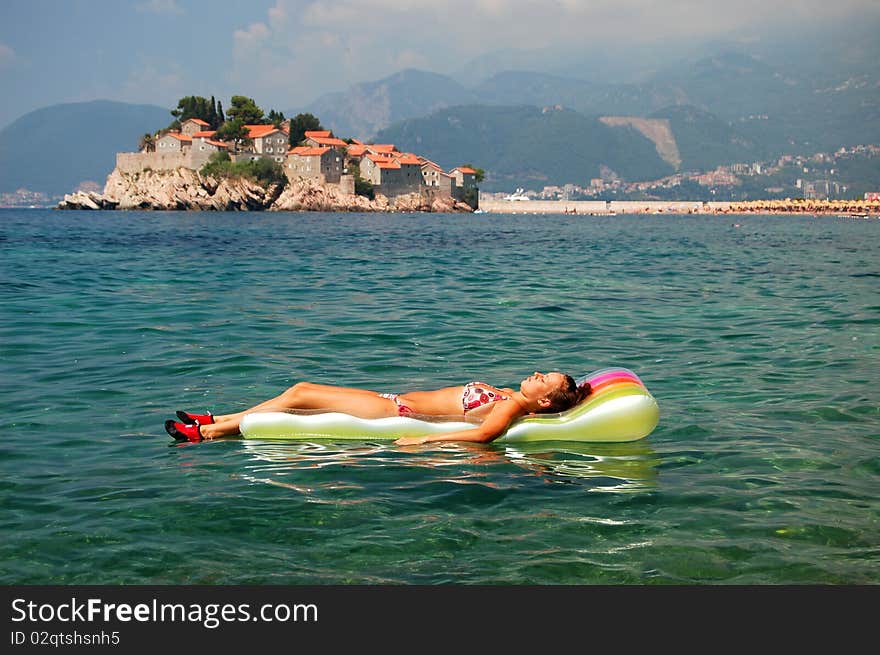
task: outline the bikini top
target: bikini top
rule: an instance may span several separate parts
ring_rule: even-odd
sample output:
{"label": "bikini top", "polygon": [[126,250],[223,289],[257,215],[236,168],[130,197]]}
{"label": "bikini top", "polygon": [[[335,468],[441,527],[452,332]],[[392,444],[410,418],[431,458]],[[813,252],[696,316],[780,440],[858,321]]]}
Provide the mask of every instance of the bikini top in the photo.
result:
{"label": "bikini top", "polygon": [[462,394],[462,406],[465,413],[469,411],[500,400],[507,400],[509,397],[494,390],[484,383],[475,381],[465,385]]}

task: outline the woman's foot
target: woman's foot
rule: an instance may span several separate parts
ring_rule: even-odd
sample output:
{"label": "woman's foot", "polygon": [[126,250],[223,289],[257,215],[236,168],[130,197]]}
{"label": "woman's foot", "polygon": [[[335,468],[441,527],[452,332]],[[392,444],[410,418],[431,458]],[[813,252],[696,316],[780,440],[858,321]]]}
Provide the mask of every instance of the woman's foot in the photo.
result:
{"label": "woman's foot", "polygon": [[203,440],[198,422],[191,424],[178,423],[170,419],[165,422],[165,431],[176,440],[181,441],[198,442]]}
{"label": "woman's foot", "polygon": [[192,414],[182,411],[177,411],[176,414],[180,421],[186,424],[192,424],[197,423],[201,425],[207,425],[215,423],[214,417],[210,412],[204,415]]}

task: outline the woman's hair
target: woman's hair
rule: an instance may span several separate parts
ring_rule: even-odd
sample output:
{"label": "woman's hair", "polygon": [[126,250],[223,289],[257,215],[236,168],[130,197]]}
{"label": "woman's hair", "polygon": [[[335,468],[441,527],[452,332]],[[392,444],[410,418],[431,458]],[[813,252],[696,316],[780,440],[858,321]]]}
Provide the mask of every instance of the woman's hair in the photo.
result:
{"label": "woman's hair", "polygon": [[586,397],[591,391],[590,383],[586,382],[579,387],[574,379],[569,375],[565,375],[565,380],[563,385],[559,388],[548,393],[547,397],[550,402],[548,407],[539,411],[542,413],[556,413],[564,411],[573,407]]}

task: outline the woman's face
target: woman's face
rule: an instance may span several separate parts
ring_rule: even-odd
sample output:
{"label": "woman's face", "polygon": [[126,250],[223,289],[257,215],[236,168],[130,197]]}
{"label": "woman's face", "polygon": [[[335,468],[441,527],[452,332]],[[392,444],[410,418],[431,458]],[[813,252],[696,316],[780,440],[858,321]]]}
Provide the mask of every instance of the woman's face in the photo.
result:
{"label": "woman's face", "polygon": [[559,372],[544,373],[537,372],[521,381],[520,391],[528,397],[537,399],[546,397],[551,392],[562,388],[565,383],[566,379],[564,374]]}

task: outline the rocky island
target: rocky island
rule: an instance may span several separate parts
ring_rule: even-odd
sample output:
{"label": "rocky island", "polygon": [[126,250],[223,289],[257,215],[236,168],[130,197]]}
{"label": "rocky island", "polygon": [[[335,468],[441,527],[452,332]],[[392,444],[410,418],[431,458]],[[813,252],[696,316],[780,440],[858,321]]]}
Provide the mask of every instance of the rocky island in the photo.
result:
{"label": "rocky island", "polygon": [[227,118],[215,100],[191,96],[181,99],[177,109],[171,112],[177,119],[166,129],[141,137],[139,152],[117,152],[115,167],[107,179],[102,193],[81,191],[65,195],[57,209],[124,210],[394,212],[470,212],[476,210],[481,171],[464,164],[447,172],[430,160],[412,153],[401,152],[392,144],[364,143],[355,139],[342,140],[322,128],[317,118],[303,113],[291,120],[273,111],[266,117],[250,97],[234,96]]}
{"label": "rocky island", "polygon": [[233,178],[214,178],[183,167],[169,171],[148,171],[141,173],[124,173],[116,169],[109,175],[102,193],[80,191],[65,195],[57,209],[102,210],[274,211],[373,212],[472,212],[470,206],[449,196],[414,193],[404,194],[389,198],[379,193],[372,199],[359,195],[340,191],[336,186],[305,179],[283,185],[275,184],[264,187],[258,182],[245,177]]}

